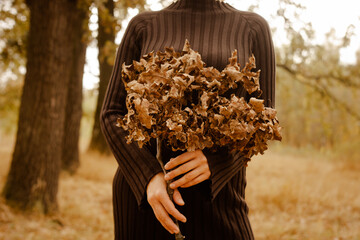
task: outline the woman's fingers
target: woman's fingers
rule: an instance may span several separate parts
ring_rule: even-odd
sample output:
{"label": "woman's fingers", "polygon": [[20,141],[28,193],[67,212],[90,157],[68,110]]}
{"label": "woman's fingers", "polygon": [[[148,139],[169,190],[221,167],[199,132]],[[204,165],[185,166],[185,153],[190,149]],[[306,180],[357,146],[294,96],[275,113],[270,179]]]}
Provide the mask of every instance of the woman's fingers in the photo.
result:
{"label": "woman's fingers", "polygon": [[183,206],[185,203],[178,189],[174,189],[173,198],[174,202],[179,205]]}
{"label": "woman's fingers", "polygon": [[170,184],[170,188],[176,189],[180,187],[183,188],[190,187],[195,185],[210,178],[210,171],[206,171],[205,169],[204,171],[198,170],[201,168],[197,168],[193,170],[184,175],[183,177],[177,180]]}
{"label": "woman's fingers", "polygon": [[177,210],[167,194],[166,192],[166,194],[158,198],[152,199],[149,200],[149,204],[150,204],[153,210],[155,215],[158,220],[166,230],[168,230],[171,234],[180,232],[179,231],[179,229],[170,217],[169,214],[171,215],[178,220],[186,223],[186,219],[184,215],[182,214]]}
{"label": "woman's fingers", "polygon": [[[185,216],[180,213],[176,208],[174,204],[170,199],[167,193],[167,189],[166,184],[163,173],[159,173],[152,178],[149,183],[147,187],[147,199],[154,212],[155,216],[165,229],[169,231],[171,234],[179,232],[179,229],[170,217],[169,214],[173,216],[176,219],[180,221],[185,222],[186,220]],[[179,198],[179,193],[177,190],[176,198]]]}
{"label": "woman's fingers", "polygon": [[174,191],[173,199],[176,204],[181,205],[185,204],[177,187],[189,187],[197,184],[209,178],[211,173],[209,167],[206,157],[201,150],[195,150],[197,151],[184,153],[175,158],[165,165],[165,169],[174,169],[165,175],[162,173],[155,175],[150,181],[147,187],[147,193],[148,201],[152,208],[156,217],[163,227],[173,234],[180,231],[169,215],[171,215],[176,219],[183,222],[186,222],[186,218],[176,208],[174,204],[170,199],[167,193],[166,184],[165,180],[169,180],[174,178],[183,174],[183,176],[179,179],[170,184],[170,186]]}
{"label": "woman's fingers", "polygon": [[[180,155],[176,158],[167,163],[165,168],[168,169],[173,169],[165,175],[165,180],[169,180],[186,173],[192,170],[197,168],[201,168],[201,170],[208,171],[210,172],[206,156],[205,156],[201,150],[196,150],[198,151],[191,152],[187,152]],[[173,167],[174,165],[178,166],[174,169]],[[181,166],[177,164],[182,163]]]}
{"label": "woman's fingers", "polygon": [[[194,154],[195,157],[186,162],[174,169],[169,172],[164,176],[165,180],[169,180],[173,179],[178,176],[184,175],[179,179],[170,184],[170,186],[173,190],[179,187],[187,187],[192,186],[201,182],[209,178],[211,174],[207,160],[204,154],[200,151],[195,151]],[[184,154],[180,155],[181,156]]]}
{"label": "woman's fingers", "polygon": [[161,203],[164,207],[166,211],[179,221],[186,222],[186,220],[185,216],[178,211],[173,203],[168,196],[169,195],[165,195],[167,196],[165,199],[165,197],[161,199]]}
{"label": "woman's fingers", "polygon": [[197,168],[187,173],[179,179],[175,181],[170,184],[170,188],[175,189],[184,185],[191,181],[202,174],[202,172],[200,172],[199,168]]}
{"label": "woman's fingers", "polygon": [[178,176],[186,173],[194,169],[200,165],[200,161],[196,159],[194,159],[192,160],[187,162],[178,167],[173,170],[169,172],[165,175],[165,180],[169,180],[174,178]]}
{"label": "woman's fingers", "polygon": [[199,183],[208,179],[209,177],[205,174],[201,174],[201,175],[188,182],[187,183],[180,186],[180,187],[185,188],[193,186]]}
{"label": "woman's fingers", "polygon": [[174,168],[192,159],[196,156],[196,152],[186,152],[180,155],[175,158],[172,159],[164,166],[166,170],[169,170]]}
{"label": "woman's fingers", "polygon": [[169,216],[164,207],[159,203],[157,203],[152,206],[154,213],[154,214],[162,226],[168,231],[172,234],[180,232],[179,231],[179,229],[173,221]]}

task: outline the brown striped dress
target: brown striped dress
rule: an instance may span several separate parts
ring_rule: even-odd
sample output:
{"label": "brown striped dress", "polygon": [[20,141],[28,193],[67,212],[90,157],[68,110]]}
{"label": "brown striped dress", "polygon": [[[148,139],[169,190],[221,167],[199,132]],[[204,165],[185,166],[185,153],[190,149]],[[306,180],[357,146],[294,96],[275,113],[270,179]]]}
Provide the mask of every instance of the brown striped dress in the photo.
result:
{"label": "brown striped dress", "polygon": [[[213,0],[179,0],[159,11],[148,11],[137,14],[129,23],[117,51],[116,59],[112,74],[103,105],[101,116],[101,126],[103,132],[119,166],[113,181],[113,198],[115,233],[115,240],[166,240],[175,239],[160,224],[155,217],[146,197],[146,188],[149,181],[153,176],[162,171],[156,159],[156,149],[154,141],[140,149],[136,143],[126,144],[125,136],[126,132],[120,128],[115,126],[117,118],[125,115],[127,111],[125,104],[126,93],[121,80],[121,63],[131,64],[133,60],[139,60],[141,56],[151,51],[164,51],[164,46],[173,47],[177,51],[181,51],[185,42],[185,38],[189,40],[192,49],[199,52],[207,66],[215,66],[220,72],[229,63],[228,59],[235,48],[238,52],[238,62],[243,66],[251,54],[255,55],[257,68],[261,70],[260,83],[266,106],[275,107],[275,59],[273,45],[270,30],[267,22],[258,14],[238,10],[226,3]],[[203,150],[208,162],[211,173],[210,179],[192,187],[180,189],[186,205],[177,208],[187,217],[187,224],[180,223],[180,227],[187,240],[229,240],[254,239],[252,229],[248,217],[249,208],[245,200],[246,174],[246,168],[240,166],[243,157],[241,153],[229,154],[228,149],[223,148],[214,154],[207,149]],[[163,159],[168,159],[182,153],[172,151],[165,147],[163,153]],[[250,97],[240,86],[234,93],[247,99]]]}

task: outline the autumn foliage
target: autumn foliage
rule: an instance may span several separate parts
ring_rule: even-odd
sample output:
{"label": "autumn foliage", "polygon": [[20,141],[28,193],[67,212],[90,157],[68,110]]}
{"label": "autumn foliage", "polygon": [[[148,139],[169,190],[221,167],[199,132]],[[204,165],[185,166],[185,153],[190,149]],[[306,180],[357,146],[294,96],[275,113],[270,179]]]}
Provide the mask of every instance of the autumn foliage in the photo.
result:
{"label": "autumn foliage", "polygon": [[221,146],[227,146],[231,149],[241,151],[248,158],[259,153],[263,154],[267,147],[267,140],[281,140],[281,136],[279,122],[276,116],[276,110],[263,105],[264,100],[252,97],[248,103],[243,97],[239,97],[233,94],[227,96],[229,89],[237,89],[240,83],[250,95],[254,93],[261,97],[259,81],[260,71],[252,71],[255,66],[255,59],[252,55],[242,70],[237,60],[237,51],[234,50],[227,66],[221,72],[213,67],[206,67],[199,53],[191,49],[187,39],[182,52],[175,52],[173,48],[166,47],[164,52],[158,51],[154,57],[154,51],[142,56],[139,62],[134,60],[129,66],[123,62],[121,76],[127,93],[126,106],[128,111],[124,118],[118,118],[117,125],[128,131],[127,142],[137,141],[140,147],[152,138],[158,138],[166,142],[175,150],[190,151],[207,148],[215,149]]}

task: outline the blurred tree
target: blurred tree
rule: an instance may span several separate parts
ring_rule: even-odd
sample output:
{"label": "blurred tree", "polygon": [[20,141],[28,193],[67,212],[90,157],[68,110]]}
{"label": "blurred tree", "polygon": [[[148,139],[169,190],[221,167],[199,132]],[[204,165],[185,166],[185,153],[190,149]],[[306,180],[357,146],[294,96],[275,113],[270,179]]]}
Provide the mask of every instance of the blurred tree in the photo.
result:
{"label": "blurred tree", "polygon": [[[75,16],[72,35],[74,46],[73,57],[72,61],[67,62],[68,67],[72,69],[68,87],[66,116],[64,124],[64,135],[62,155],[62,169],[74,174],[79,165],[79,130],[82,113],[81,105],[82,103],[82,83],[86,49],[88,43],[89,33],[88,27],[89,7],[92,0],[82,0],[78,2],[79,14]],[[10,73],[10,79],[18,79],[14,81],[22,80],[25,71],[20,71],[24,68],[26,57],[26,46],[29,21],[29,12],[27,7],[23,0],[8,0],[0,3],[0,9],[1,15],[0,19],[4,24],[0,36],[4,41],[5,46],[2,50],[0,55],[1,63],[0,68]],[[5,86],[9,85],[22,87],[19,83],[15,84],[6,79],[3,90],[10,89]],[[8,110],[7,115],[12,116]]]}
{"label": "blurred tree", "polygon": [[77,12],[73,15],[71,31],[71,39],[73,46],[71,54],[72,54],[71,61],[67,62],[69,70],[71,70],[70,77],[67,87],[68,88],[66,104],[63,141],[62,142],[62,169],[74,174],[79,166],[80,165],[79,154],[79,144],[80,126],[82,115],[82,87],[84,67],[87,47],[89,39],[89,19],[90,11],[89,11],[91,0],[78,0],[77,7]]}
{"label": "blurred tree", "polygon": [[114,5],[115,5],[113,0],[107,0],[106,2],[98,5],[98,28],[97,43],[99,51],[98,57],[99,65],[99,78],[98,97],[96,109],[95,111],[94,122],[91,141],[88,149],[100,151],[98,152],[109,154],[110,151],[100,129],[99,121],[99,117],[102,104],[111,73],[113,64],[113,55],[115,51],[116,20],[114,17]]}
{"label": "blurred tree", "polygon": [[57,200],[58,182],[61,163],[67,100],[68,96],[68,85],[72,74],[76,72],[79,67],[70,68],[68,64],[73,64],[74,51],[78,51],[77,46],[74,42],[74,29],[85,16],[81,7],[81,0],[76,1],[70,0],[27,0],[26,3],[30,11],[30,28],[28,38],[26,71],[20,109],[16,142],[10,169],[3,192],[6,202],[13,206],[25,210],[35,208],[46,213],[52,213],[58,209]]}
{"label": "blurred tree", "polygon": [[[98,31],[97,40],[99,52],[98,58],[100,71],[97,106],[95,112],[94,123],[91,141],[89,147],[90,150],[94,150],[108,155],[110,151],[101,131],[100,126],[99,118],[102,105],[113,67],[115,54],[117,46],[115,43],[115,37],[117,33],[122,27],[121,23],[128,15],[128,8],[138,8],[139,12],[147,10],[149,6],[146,5],[146,0],[122,0],[115,2],[112,0],[107,0],[103,2],[97,3],[98,15]],[[165,0],[161,0],[160,3],[164,4]],[[118,13],[115,17],[114,13]]]}

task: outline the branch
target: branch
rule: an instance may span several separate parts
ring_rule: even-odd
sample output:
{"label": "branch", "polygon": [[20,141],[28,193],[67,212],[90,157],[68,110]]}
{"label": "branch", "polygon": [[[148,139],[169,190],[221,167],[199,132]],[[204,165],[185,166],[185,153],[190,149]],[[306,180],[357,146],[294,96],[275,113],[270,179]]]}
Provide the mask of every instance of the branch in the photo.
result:
{"label": "branch", "polygon": [[332,73],[326,74],[328,75],[323,74],[315,75],[301,73],[296,71],[292,69],[288,66],[284,64],[277,64],[277,67],[279,67],[283,69],[292,75],[297,76],[295,75],[300,75],[305,78],[310,79],[320,80],[321,79],[332,79],[336,80],[341,83],[348,87],[359,88],[360,90],[360,83],[355,83],[350,81],[349,77],[342,77],[336,76]]}
{"label": "branch", "polygon": [[295,81],[296,80],[301,83],[307,85],[311,87],[323,96],[327,96],[334,104],[342,108],[346,111],[352,116],[356,119],[360,121],[360,115],[349,106],[345,103],[340,100],[336,97],[330,91],[326,86],[312,83],[308,81],[304,81],[299,78],[299,75],[307,79],[314,79],[318,80],[324,77],[320,76],[322,75],[316,76],[307,75],[300,73],[299,73],[294,70],[283,64],[277,64],[277,67],[279,67],[295,77]]}

